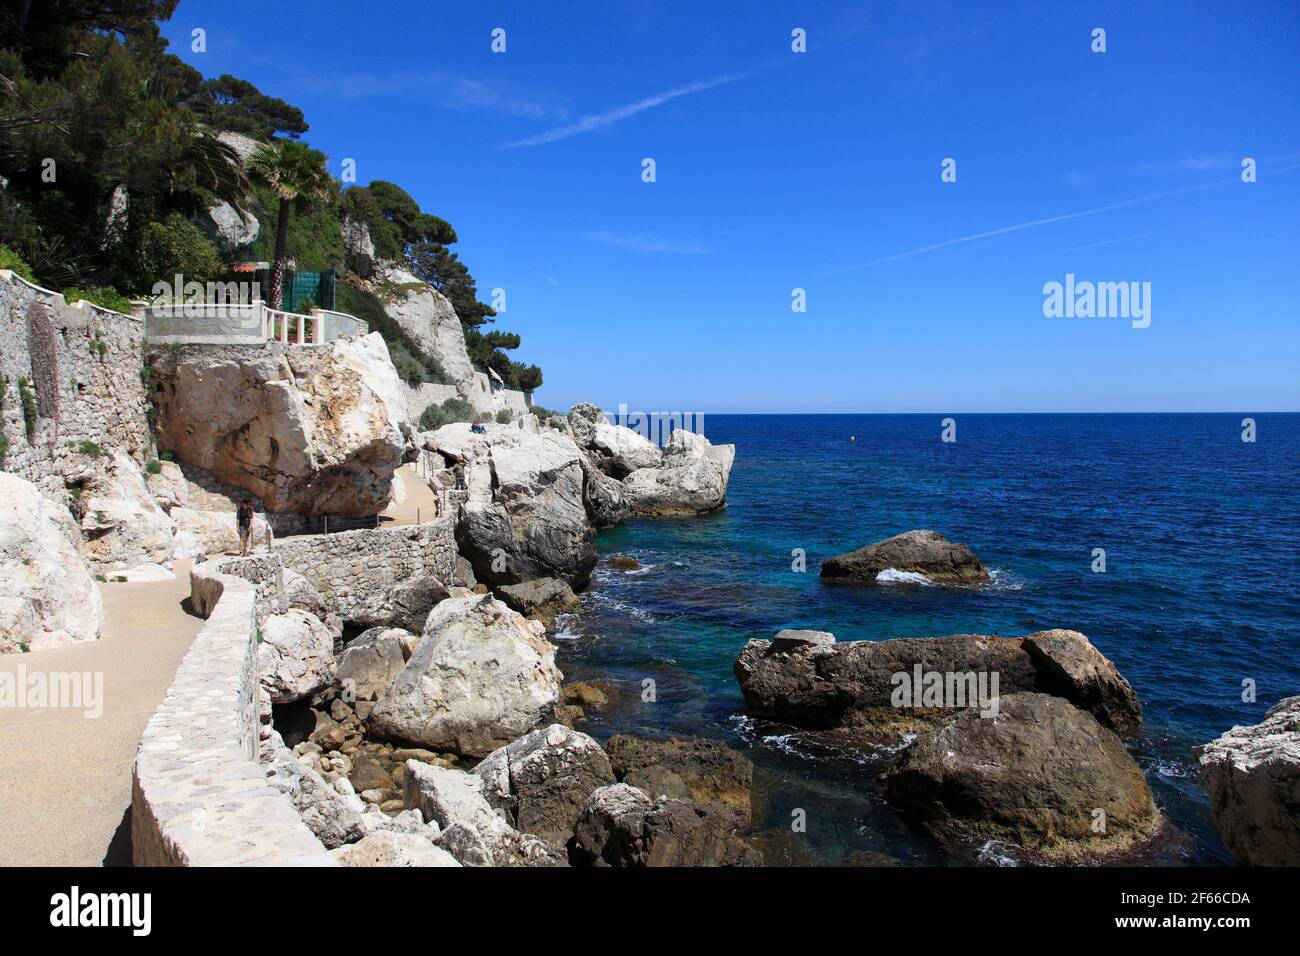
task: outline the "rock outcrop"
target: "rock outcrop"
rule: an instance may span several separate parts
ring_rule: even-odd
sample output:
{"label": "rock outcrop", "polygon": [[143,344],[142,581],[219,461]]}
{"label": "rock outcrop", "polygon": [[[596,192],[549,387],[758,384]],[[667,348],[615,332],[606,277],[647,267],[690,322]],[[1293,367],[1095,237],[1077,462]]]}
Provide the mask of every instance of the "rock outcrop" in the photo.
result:
{"label": "rock outcrop", "polygon": [[1223,842],[1238,864],[1257,866],[1300,866],[1300,695],[1284,699],[1268,711],[1263,722],[1249,726],[1237,726],[1202,748],[1199,759],[1203,777]]}
{"label": "rock outcrop", "polygon": [[595,789],[615,783],[615,777],[606,754],[592,738],[558,723],[531,732],[488,756],[472,772],[483,781],[483,794],[492,807],[506,816],[516,829],[538,836],[562,850],[573,835],[573,827],[587,798]]}
{"label": "rock outcrop", "polygon": [[638,469],[658,467],[664,454],[653,442],[629,428],[610,423],[602,410],[588,403],[579,403],[569,411],[569,421],[575,442],[588,454],[595,465],[605,474],[619,481]]}
{"label": "rock outcrop", "polygon": [[734,460],[735,445],[714,445],[702,436],[678,428],[670,437],[660,462],[655,467],[643,467],[631,472],[622,482],[624,496],[630,516],[655,517],[677,517],[699,515],[724,507],[730,470]]}
{"label": "rock outcrop", "polygon": [[422,435],[423,445],[452,461],[466,461],[467,500],[461,509],[456,531],[459,552],[471,562],[476,580],[491,585],[512,584],[544,577],[562,578],[578,591],[586,584],[596,560],[595,530],[586,512],[582,455],[570,437],[550,428],[535,434],[513,425],[488,425],[483,436],[472,433],[468,424],[456,423]]}
{"label": "rock outcrop", "polygon": [[[971,635],[837,643],[832,633],[811,631],[781,631],[772,641],[750,640],[733,665],[750,714],[811,729],[842,729],[887,738],[929,728],[958,709],[985,709],[991,698],[1023,691],[1044,691],[1065,698],[1120,732],[1133,731],[1141,722],[1141,710],[1136,693],[1118,671],[1081,633],[1060,630],[1035,633],[1024,638]],[[910,691],[907,700],[897,695],[902,689]],[[928,674],[930,682],[931,693],[924,692]]]}
{"label": "rock outcrop", "polygon": [[80,538],[76,524],[67,510],[45,498],[32,483],[6,473],[0,473],[0,654],[39,649],[98,638],[103,616],[101,595],[88,566],[78,547]]}
{"label": "rock outcrop", "polygon": [[355,340],[341,339],[324,346],[283,348],[279,346],[184,346],[153,351],[159,447],[209,472],[222,481],[257,495],[269,511],[368,517],[387,507],[393,471],[401,464],[410,427],[402,387],[378,332]]}
{"label": "rock outcrop", "polygon": [[654,740],[615,734],[604,747],[617,780],[645,791],[652,797],[666,796],[706,803],[717,802],[736,809],[746,823],[750,820],[753,765],[746,757],[723,744],[702,738]]}
{"label": "rock outcrop", "polygon": [[579,605],[579,600],[572,590],[564,581],[554,578],[541,578],[530,581],[499,586],[493,590],[496,596],[508,606],[529,618],[541,621],[548,629],[553,627],[556,616],[574,611]]}
{"label": "rock outcrop", "polygon": [[1015,693],[1002,696],[999,715],[988,719],[969,709],[911,744],[884,777],[888,796],[905,812],[924,822],[941,839],[1007,839],[1047,858],[1075,859],[1101,857],[1126,849],[1153,835],[1162,821],[1142,773],[1117,735],[1102,726],[1092,715],[1057,697],[1035,693]]}
{"label": "rock outcrop", "polygon": [[406,764],[405,801],[407,807],[420,810],[425,819],[437,824],[441,830],[436,845],[446,850],[464,866],[567,866],[567,859],[548,843],[533,835],[519,832],[494,810],[483,795],[483,782],[478,776],[411,760]]}
{"label": "rock outcrop", "polygon": [[761,866],[762,854],[740,834],[746,822],[736,809],[717,803],[699,803],[669,798],[652,799],[646,792],[624,783],[599,788],[588,797],[574,828],[575,834],[570,847],[570,859],[577,865],[630,867],[701,866]]}
{"label": "rock outcrop", "polygon": [[941,533],[927,530],[913,530],[863,547],[858,550],[828,558],[822,563],[820,577],[825,580],[843,582],[874,583],[881,572],[891,571],[921,575],[933,583],[970,585],[988,582],[989,574],[968,546],[948,541]]}
{"label": "rock outcrop", "polygon": [[542,624],[529,621],[489,595],[470,595],[442,601],[428,616],[420,643],[401,672],[380,697],[368,720],[372,733],[464,755],[484,756],[535,728],[559,701],[562,675],[554,662],[555,648],[542,637]]}
{"label": "rock outcrop", "polygon": [[300,700],[328,686],[335,678],[334,635],[326,625],[313,615],[298,609],[290,609],[284,613],[269,616],[261,627],[261,641],[257,648],[258,672],[262,685],[269,692],[274,703],[285,704]]}
{"label": "rock outcrop", "polygon": [[461,865],[450,853],[434,845],[427,837],[416,834],[379,830],[366,836],[356,843],[333,850],[331,854],[340,866],[353,867],[457,867]]}
{"label": "rock outcrop", "polygon": [[364,632],[349,644],[338,657],[336,678],[355,701],[374,701],[379,699],[404,668],[419,641],[418,637],[402,629],[397,628],[375,627]]}
{"label": "rock outcrop", "polygon": [[125,450],[119,449],[93,456],[80,484],[81,526],[86,554],[105,572],[130,568],[143,564],[165,564],[172,559],[176,524],[156,501],[139,466]]}
{"label": "rock outcrop", "polygon": [[260,232],[260,222],[251,212],[241,214],[228,203],[221,201],[205,210],[198,220],[199,225],[223,254],[231,255],[254,241]]}

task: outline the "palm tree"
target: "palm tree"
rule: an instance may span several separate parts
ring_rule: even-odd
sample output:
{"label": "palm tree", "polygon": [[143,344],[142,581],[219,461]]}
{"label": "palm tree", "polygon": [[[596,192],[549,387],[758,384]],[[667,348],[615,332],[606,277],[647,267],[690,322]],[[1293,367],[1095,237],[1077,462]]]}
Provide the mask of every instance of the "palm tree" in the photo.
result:
{"label": "palm tree", "polygon": [[287,262],[287,233],[291,208],[304,213],[313,203],[326,200],[335,191],[335,183],[325,168],[326,156],[300,142],[284,139],[277,139],[258,148],[248,159],[247,168],[250,175],[270,187],[279,199],[277,229],[269,301],[272,308],[282,308],[284,275]]}

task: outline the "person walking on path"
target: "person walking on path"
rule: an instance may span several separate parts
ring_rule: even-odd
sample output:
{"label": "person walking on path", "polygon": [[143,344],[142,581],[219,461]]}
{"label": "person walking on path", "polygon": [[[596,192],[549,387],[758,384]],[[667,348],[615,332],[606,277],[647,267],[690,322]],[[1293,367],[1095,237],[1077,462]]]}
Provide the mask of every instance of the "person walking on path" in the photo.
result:
{"label": "person walking on path", "polygon": [[237,514],[238,529],[240,544],[240,556],[246,556],[248,552],[253,518],[253,508],[247,499],[242,499],[238,507]]}

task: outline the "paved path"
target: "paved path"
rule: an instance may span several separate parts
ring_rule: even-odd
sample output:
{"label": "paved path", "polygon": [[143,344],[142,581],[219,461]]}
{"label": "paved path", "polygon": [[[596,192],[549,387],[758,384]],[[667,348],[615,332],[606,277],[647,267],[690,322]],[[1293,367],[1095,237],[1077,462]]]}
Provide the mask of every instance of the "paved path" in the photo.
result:
{"label": "paved path", "polygon": [[380,515],[380,527],[390,527],[431,521],[437,514],[437,499],[426,480],[420,476],[414,464],[407,464],[400,467],[395,474],[394,483],[401,483],[401,500],[391,504]]}
{"label": "paved path", "polygon": [[189,561],[176,561],[174,581],[100,584],[106,618],[100,640],[24,654],[0,655],[0,671],[17,674],[21,665],[28,673],[102,673],[102,716],[90,720],[81,709],[0,709],[0,865],[96,865],[129,862],[129,810],[133,762],[143,729],[170,685],[175,669],[204,622],[186,613],[180,603],[189,596]]}

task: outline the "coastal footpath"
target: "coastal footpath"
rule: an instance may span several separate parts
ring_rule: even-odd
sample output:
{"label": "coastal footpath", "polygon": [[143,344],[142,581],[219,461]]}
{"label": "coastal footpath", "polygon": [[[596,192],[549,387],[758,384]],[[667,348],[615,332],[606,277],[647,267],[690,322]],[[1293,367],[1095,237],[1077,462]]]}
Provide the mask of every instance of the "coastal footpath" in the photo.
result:
{"label": "coastal footpath", "polygon": [[[562,415],[521,414],[421,429],[383,338],[363,326],[327,342],[170,342],[147,335],[145,320],[62,298],[0,273],[4,440],[0,534],[0,674],[95,669],[93,654],[155,609],[162,629],[104,666],[105,697],[148,713],[136,753],[105,760],[107,828],[137,865],[560,866],[763,865],[789,837],[763,828],[754,766],[741,754],[710,740],[593,739],[581,726],[623,693],[610,681],[567,682],[556,663],[555,618],[577,607],[597,562],[596,533],[631,518],[690,517],[724,509],[735,449],[678,429],[662,448],[586,403]],[[887,743],[898,755],[881,780],[887,800],[952,852],[990,838],[1014,843],[1041,862],[1123,861],[1168,826],[1124,742],[1142,723],[1138,693],[1082,633],[1052,629],[1013,639],[983,634],[843,644],[824,631],[786,631],[747,643],[734,667],[750,716],[851,746]],[[1225,844],[1242,863],[1294,863],[1293,791],[1299,765],[1294,697],[1254,728],[1237,728],[1205,748],[1200,760]],[[911,531],[826,561],[826,585],[872,587],[879,576],[919,575],[946,587],[980,587],[988,575],[972,550],[932,531]],[[436,299],[409,289],[390,305],[448,366],[458,367],[453,326]],[[35,782],[59,773],[60,748],[47,748],[26,770]],[[253,506],[252,551],[242,557],[235,513],[241,501]],[[180,660],[149,687],[129,678]],[[916,675],[915,696],[899,699],[896,675]],[[100,725],[85,719],[76,736],[94,741]]]}

